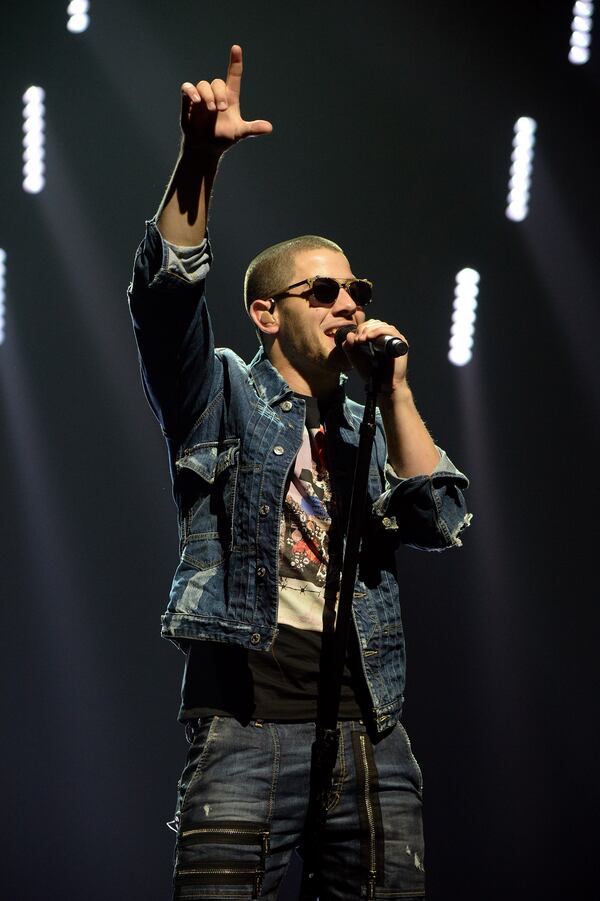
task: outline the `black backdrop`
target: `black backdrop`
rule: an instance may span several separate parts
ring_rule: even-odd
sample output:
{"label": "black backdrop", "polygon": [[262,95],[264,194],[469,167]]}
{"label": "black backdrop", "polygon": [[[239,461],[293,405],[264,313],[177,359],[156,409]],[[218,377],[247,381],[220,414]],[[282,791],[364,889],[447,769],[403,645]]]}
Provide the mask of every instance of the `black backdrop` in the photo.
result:
{"label": "black backdrop", "polygon": [[[211,224],[216,259],[209,289],[218,341],[249,357],[256,339],[240,310],[244,266],[263,246],[296,234],[316,231],[342,243],[356,270],[375,279],[379,317],[396,322],[411,340],[412,388],[431,431],[473,480],[468,499],[475,518],[461,551],[438,556],[404,550],[399,556],[409,660],[406,723],[425,774],[428,892],[432,901],[577,897],[594,875],[596,824],[597,550],[598,366],[598,55],[582,68],[567,63],[571,2],[338,2],[204,4],[132,0],[91,4],[91,29],[79,36],[66,32],[64,7],[39,1],[5,5],[1,64],[2,142],[0,245],[7,253],[6,339],[0,347],[2,532],[2,868],[3,897],[19,899],[168,899],[172,836],[166,828],[186,747],[176,716],[182,657],[157,634],[176,556],[176,531],[162,439],[142,396],[125,299],[133,252],[164,188],[177,148],[178,90],[181,80],[223,74],[232,41],[245,47],[244,114],[273,120],[274,135],[236,147],[223,162]],[[39,196],[21,190],[21,94],[32,83],[46,88],[48,185]],[[482,272],[474,362],[459,370],[446,361],[454,275],[467,264]],[[521,224],[504,217],[513,122],[522,114],[539,122],[530,217]]]}

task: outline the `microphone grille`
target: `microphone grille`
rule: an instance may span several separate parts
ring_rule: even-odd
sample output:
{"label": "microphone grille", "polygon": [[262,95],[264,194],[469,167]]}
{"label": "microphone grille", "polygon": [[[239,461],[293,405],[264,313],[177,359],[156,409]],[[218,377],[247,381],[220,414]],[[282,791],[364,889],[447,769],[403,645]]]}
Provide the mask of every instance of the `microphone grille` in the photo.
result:
{"label": "microphone grille", "polygon": [[357,330],[355,325],[348,325],[340,327],[336,332],[335,335],[335,342],[337,347],[341,348],[346,338],[349,333]]}

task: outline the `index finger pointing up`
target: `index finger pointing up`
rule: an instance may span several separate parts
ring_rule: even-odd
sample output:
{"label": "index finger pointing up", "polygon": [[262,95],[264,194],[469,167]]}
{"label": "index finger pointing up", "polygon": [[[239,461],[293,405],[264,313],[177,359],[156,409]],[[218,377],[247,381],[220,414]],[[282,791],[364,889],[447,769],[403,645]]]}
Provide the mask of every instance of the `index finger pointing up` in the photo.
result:
{"label": "index finger pointing up", "polygon": [[242,47],[236,44],[231,47],[226,80],[227,88],[239,97],[241,90],[241,78],[243,69],[242,56]]}

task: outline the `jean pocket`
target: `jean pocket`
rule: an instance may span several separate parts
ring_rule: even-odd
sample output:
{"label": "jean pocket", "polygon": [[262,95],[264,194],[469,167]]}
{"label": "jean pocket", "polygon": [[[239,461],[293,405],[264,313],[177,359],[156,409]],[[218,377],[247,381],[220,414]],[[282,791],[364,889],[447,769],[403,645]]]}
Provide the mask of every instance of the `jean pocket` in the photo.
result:
{"label": "jean pocket", "polygon": [[190,787],[201,772],[206,760],[210,745],[215,736],[217,717],[204,717],[199,719],[190,721],[186,726],[186,738],[190,744],[185,765],[177,785],[177,794],[175,811],[173,819],[167,823],[168,827],[178,834],[180,830],[181,812]]}
{"label": "jean pocket", "polygon": [[423,790],[423,775],[419,764],[412,750],[411,742],[406,730],[401,722],[398,722],[397,726],[406,746],[407,754],[415,775],[416,783],[416,787],[421,794]]}

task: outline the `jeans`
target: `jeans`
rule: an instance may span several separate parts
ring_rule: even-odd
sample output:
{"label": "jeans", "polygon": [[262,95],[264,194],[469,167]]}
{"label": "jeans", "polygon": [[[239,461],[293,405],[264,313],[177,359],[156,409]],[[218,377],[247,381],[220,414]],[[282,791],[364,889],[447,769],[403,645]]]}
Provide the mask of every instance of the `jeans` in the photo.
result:
{"label": "jeans", "polygon": [[[232,718],[214,716],[188,723],[189,754],[179,783],[174,826],[177,833],[174,874],[174,899],[275,899],[295,847],[299,845],[306,813],[309,788],[311,748],[315,732],[315,723],[282,723],[254,720],[244,727]],[[358,899],[424,898],[422,807],[422,776],[401,723],[372,741],[362,721],[340,722],[340,743],[325,831],[322,837],[319,867],[320,901],[350,901]]]}

